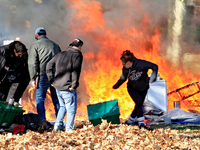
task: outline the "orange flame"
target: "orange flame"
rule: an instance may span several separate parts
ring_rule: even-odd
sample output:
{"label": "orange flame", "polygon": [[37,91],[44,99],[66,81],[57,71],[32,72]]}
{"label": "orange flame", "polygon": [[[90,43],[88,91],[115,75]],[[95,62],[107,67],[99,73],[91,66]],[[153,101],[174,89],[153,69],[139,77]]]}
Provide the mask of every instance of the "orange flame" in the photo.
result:
{"label": "orange flame", "polygon": [[[124,5],[126,6],[122,12],[115,12],[114,18],[110,11],[102,8],[100,2],[93,0],[94,1],[86,0],[88,1],[74,0],[66,0],[68,7],[71,11],[71,15],[69,20],[71,27],[70,37],[83,37],[85,44],[82,49],[84,57],[82,73],[80,77],[83,82],[78,89],[79,93],[84,83],[85,89],[81,92],[85,92],[89,97],[88,100],[89,104],[92,104],[118,99],[120,110],[120,118],[127,118],[134,108],[134,103],[128,94],[125,82],[118,90],[113,90],[112,86],[116,83],[120,76],[122,68],[120,60],[120,56],[123,51],[127,49],[131,50],[137,58],[142,59],[156,63],[159,67],[159,73],[162,78],[167,81],[167,91],[169,92],[190,83],[198,81],[198,78],[188,70],[179,68],[173,68],[165,58],[164,54],[160,54],[161,44],[161,40],[160,26],[159,24],[153,27],[151,25],[152,23],[149,15],[145,14],[139,0],[135,1],[128,0],[124,1]],[[77,114],[76,118],[87,119],[87,106],[83,101],[83,96],[82,98],[78,92],[78,101],[79,99]],[[169,98],[168,104],[168,110],[173,109],[173,102],[180,98],[174,95]],[[29,93],[31,98],[28,100],[26,109],[31,110],[33,105],[34,107],[36,103],[29,100],[34,99],[32,94]],[[138,16],[133,17],[131,14],[134,7],[140,8],[138,13],[140,20]],[[194,103],[199,103],[198,94],[190,98]],[[52,114],[53,110],[50,110],[52,102],[46,102],[48,109],[48,113]],[[188,103],[185,103],[182,109],[188,110]],[[195,106],[193,109],[200,110],[200,107]],[[51,119],[53,115],[46,115]],[[34,92],[30,88],[29,92]],[[117,17],[120,16],[120,19]]]}
{"label": "orange flame", "polygon": [[[89,102],[92,104],[117,99],[119,100],[120,112],[121,113],[120,117],[125,118],[129,115],[134,107],[134,104],[127,92],[126,84],[122,85],[119,89],[113,91],[112,87],[116,82],[118,80],[121,73],[121,63],[119,59],[122,52],[126,49],[131,49],[137,58],[143,59],[158,64],[159,68],[159,73],[162,79],[167,80],[167,92],[171,91],[184,85],[199,80],[188,70],[184,70],[180,68],[173,68],[167,60],[165,60],[165,56],[161,56],[160,49],[161,42],[160,41],[161,36],[160,29],[160,24],[153,28],[151,26],[151,20],[147,14],[144,14],[142,6],[139,1],[131,2],[133,1],[124,1],[129,5],[123,13],[123,17],[118,24],[111,24],[113,21],[105,20],[106,16],[100,7],[99,2],[95,1],[78,1],[74,2],[70,1],[73,6],[73,11],[71,18],[76,15],[76,19],[81,24],[81,28],[76,26],[76,21],[71,22],[72,29],[79,35],[86,36],[92,45],[87,45],[86,49],[90,49],[85,53],[83,47],[84,59],[87,68],[83,72],[82,77],[86,86],[86,92],[89,96]],[[140,14],[141,21],[135,26],[131,26],[129,18],[125,15],[131,16],[130,12],[135,6],[139,7],[141,15]],[[168,108],[169,110],[173,108],[173,101],[177,101],[177,97],[170,97],[170,101],[168,103]],[[85,9],[85,5],[90,6],[91,2],[93,7],[88,7],[91,9]],[[91,14],[85,18],[79,14]],[[117,27],[121,24],[123,25],[120,31]],[[100,20],[96,22],[92,21],[97,18]],[[197,95],[192,98],[197,99]],[[86,20],[88,24],[85,24]]]}

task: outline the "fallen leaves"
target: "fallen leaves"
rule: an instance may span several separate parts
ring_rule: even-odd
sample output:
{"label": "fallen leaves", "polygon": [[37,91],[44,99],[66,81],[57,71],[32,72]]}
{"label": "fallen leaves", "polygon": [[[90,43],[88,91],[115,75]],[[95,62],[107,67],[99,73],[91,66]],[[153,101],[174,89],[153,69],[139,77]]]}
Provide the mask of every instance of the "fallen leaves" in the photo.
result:
{"label": "fallen leaves", "polygon": [[0,135],[0,150],[15,149],[31,149],[38,150],[42,149],[55,150],[67,149],[74,150],[91,150],[95,149],[104,150],[144,150],[177,149],[191,149],[200,150],[200,131],[192,131],[188,130],[183,132],[183,131],[174,130],[168,129],[155,129],[151,131],[144,129],[145,128],[140,129],[136,126],[130,126],[122,124],[110,124],[103,120],[102,124],[94,127],[93,125],[89,124],[83,125],[83,127],[69,132],[61,132],[59,133],[54,131],[50,132],[45,132],[41,134],[37,132],[30,131],[25,134],[21,135]]}

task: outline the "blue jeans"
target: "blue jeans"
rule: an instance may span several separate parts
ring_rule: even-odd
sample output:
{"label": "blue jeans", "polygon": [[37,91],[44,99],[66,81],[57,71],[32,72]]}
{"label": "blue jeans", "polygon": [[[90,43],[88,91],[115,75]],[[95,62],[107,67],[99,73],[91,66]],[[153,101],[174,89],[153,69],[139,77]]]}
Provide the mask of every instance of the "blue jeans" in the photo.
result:
{"label": "blue jeans", "polygon": [[46,74],[42,74],[44,75],[40,75],[39,86],[37,90],[36,91],[36,98],[37,112],[39,116],[40,122],[44,120],[46,120],[45,111],[44,102],[46,97],[47,91],[47,90],[50,86],[50,89],[52,101],[53,102],[56,115],[57,117],[58,111],[60,107],[58,99],[55,88],[51,86],[50,82],[49,82]]}
{"label": "blue jeans", "polygon": [[66,90],[64,91],[60,91],[56,89],[56,90],[58,97],[60,105],[60,108],[57,117],[54,127],[55,130],[58,130],[60,126],[62,126],[63,121],[66,113],[67,113],[66,119],[67,119],[65,130],[66,131],[70,130],[72,129],[74,125],[74,121],[76,113],[77,107],[77,95],[76,90],[70,91]]}

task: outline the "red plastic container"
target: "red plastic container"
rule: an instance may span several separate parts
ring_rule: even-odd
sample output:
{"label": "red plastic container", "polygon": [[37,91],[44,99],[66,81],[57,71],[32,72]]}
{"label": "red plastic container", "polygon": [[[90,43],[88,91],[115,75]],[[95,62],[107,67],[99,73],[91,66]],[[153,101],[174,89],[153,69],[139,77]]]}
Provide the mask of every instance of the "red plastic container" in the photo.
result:
{"label": "red plastic container", "polygon": [[22,124],[20,125],[19,125],[13,128],[13,133],[15,134],[20,132],[21,130],[23,132],[25,128],[25,126],[26,125]]}

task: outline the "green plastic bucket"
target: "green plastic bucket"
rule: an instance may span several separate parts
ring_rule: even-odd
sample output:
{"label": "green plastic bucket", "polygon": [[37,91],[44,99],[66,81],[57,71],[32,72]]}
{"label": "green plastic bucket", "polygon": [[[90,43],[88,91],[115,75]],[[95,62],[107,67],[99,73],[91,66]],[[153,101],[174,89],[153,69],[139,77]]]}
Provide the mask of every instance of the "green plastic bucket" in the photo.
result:
{"label": "green plastic bucket", "polygon": [[23,114],[26,111],[18,107],[9,105],[8,103],[4,101],[0,101],[0,126],[5,127],[7,127],[11,125],[13,121],[14,118],[18,116]]}
{"label": "green plastic bucket", "polygon": [[120,124],[120,120],[119,117],[120,113],[118,104],[118,100],[114,100],[110,101],[96,104],[87,105],[87,109],[88,113],[89,121],[95,126],[102,123],[101,119],[106,120],[107,120],[108,123],[115,124]]}

